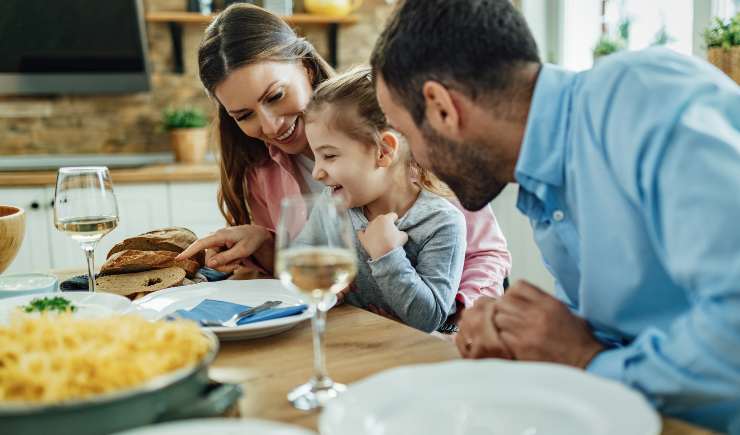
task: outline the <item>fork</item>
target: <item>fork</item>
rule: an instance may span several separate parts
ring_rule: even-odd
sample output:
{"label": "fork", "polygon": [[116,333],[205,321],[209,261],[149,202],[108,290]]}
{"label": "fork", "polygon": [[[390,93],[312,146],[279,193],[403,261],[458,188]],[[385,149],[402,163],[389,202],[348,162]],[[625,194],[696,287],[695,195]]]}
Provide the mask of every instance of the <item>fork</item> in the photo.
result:
{"label": "fork", "polygon": [[283,301],[267,301],[261,304],[238,313],[227,320],[222,322],[216,321],[202,320],[200,325],[208,327],[236,327],[239,321],[243,319],[276,306],[280,305]]}

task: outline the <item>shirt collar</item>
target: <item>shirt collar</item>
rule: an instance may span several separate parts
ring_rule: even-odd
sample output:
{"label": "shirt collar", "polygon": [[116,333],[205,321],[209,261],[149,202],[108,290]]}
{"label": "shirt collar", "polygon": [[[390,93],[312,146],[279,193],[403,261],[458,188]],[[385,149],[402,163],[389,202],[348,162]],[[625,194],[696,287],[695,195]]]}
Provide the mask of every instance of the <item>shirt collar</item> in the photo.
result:
{"label": "shirt collar", "polygon": [[276,145],[265,143],[268,149],[268,154],[270,158],[284,170],[291,174],[294,178],[298,178],[298,169],[296,165],[291,156],[283,151],[278,147]]}
{"label": "shirt collar", "polygon": [[520,153],[515,170],[515,179],[526,189],[530,191],[536,191],[536,184],[543,183],[555,186],[561,186],[563,182],[564,170],[565,144],[571,107],[571,92],[576,73],[570,72],[550,64],[543,64],[539,73],[531,104]]}

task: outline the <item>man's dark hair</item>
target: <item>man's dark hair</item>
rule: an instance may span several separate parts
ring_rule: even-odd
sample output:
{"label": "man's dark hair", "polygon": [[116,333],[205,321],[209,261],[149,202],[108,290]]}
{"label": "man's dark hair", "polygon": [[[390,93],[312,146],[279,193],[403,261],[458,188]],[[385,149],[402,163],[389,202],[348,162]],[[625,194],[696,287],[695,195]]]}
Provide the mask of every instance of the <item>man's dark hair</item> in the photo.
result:
{"label": "man's dark hair", "polygon": [[371,64],[376,77],[380,75],[390,90],[399,96],[399,101],[410,113],[415,122],[420,125],[424,117],[425,104],[422,92],[422,84],[428,80],[435,80],[474,99],[481,95],[495,96],[497,91],[506,90],[517,83],[516,76],[519,67],[527,63],[539,63],[537,45],[523,17],[508,0],[404,0],[396,8],[378,39],[371,55]]}

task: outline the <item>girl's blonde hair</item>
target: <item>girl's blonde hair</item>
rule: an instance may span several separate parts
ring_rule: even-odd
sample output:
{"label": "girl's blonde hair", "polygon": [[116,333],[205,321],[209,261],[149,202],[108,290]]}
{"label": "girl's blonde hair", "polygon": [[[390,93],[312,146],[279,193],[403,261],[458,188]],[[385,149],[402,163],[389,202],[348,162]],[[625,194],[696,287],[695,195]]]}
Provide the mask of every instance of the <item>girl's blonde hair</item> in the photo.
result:
{"label": "girl's blonde hair", "polygon": [[[392,129],[378,103],[372,78],[372,73],[369,67],[363,66],[354,68],[346,72],[326,80],[319,85],[315,90],[311,101],[306,109],[305,116],[310,119],[311,113],[317,113],[328,106],[332,106],[332,127],[342,132],[352,139],[364,144],[374,144],[378,147],[382,146],[381,139],[382,133]],[[439,195],[446,196],[452,195],[450,189],[432,173],[418,164],[413,158],[405,138],[398,134],[400,145],[399,150],[401,157],[400,161],[406,164],[411,180],[424,189]]]}

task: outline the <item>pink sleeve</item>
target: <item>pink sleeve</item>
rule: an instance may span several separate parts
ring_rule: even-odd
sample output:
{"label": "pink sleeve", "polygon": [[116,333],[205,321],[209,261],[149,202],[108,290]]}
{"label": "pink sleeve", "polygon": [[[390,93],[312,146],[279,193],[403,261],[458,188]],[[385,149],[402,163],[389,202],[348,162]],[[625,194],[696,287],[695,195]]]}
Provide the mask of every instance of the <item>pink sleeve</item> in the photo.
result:
{"label": "pink sleeve", "polygon": [[253,224],[265,227],[269,230],[274,232],[276,226],[276,222],[272,222],[269,205],[267,204],[263,190],[264,186],[259,173],[259,169],[250,172],[247,177],[247,185],[246,198]]}
{"label": "pink sleeve", "polygon": [[[269,207],[267,203],[263,192],[265,183],[262,182],[259,171],[256,170],[248,173],[247,178],[246,200],[252,220],[252,224],[262,226],[274,234],[276,225],[272,221]],[[248,270],[255,270],[259,275],[269,276],[273,275],[254,261],[252,256],[242,259],[241,263],[244,268]]]}
{"label": "pink sleeve", "polygon": [[452,203],[461,210],[465,217],[467,232],[466,238],[467,242],[463,272],[460,287],[456,299],[467,307],[472,306],[477,298],[484,296],[497,297],[503,295],[503,281],[509,275],[511,267],[511,255],[507,248],[507,242],[490,207],[486,207],[476,212],[465,210],[456,199],[451,199]]}

